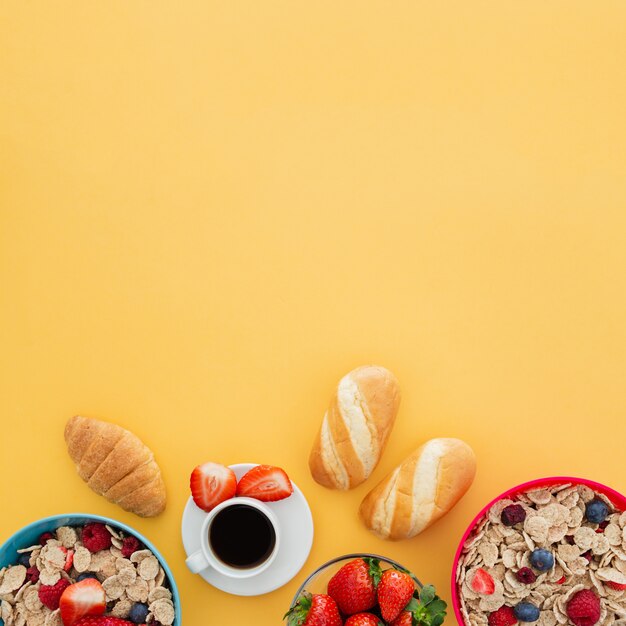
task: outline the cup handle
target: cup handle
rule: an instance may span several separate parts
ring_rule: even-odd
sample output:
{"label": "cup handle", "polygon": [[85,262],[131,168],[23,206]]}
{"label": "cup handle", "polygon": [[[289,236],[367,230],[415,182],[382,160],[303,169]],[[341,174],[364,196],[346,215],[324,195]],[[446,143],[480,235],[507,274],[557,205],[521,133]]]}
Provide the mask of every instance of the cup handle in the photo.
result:
{"label": "cup handle", "polygon": [[198,550],[189,556],[186,560],[186,564],[192,573],[196,574],[210,567],[210,565],[205,556],[202,550]]}

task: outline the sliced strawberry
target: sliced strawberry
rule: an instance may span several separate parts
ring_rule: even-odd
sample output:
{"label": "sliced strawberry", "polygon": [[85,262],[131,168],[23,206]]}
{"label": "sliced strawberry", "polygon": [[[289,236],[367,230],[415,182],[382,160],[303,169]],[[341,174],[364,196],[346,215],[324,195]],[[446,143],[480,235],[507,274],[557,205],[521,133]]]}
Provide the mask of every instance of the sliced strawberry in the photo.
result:
{"label": "sliced strawberry", "polygon": [[604,584],[610,588],[617,591],[621,591],[626,590],[626,584],[619,583],[612,581],[604,581]]}
{"label": "sliced strawberry", "polygon": [[233,470],[223,465],[211,462],[208,462],[196,467],[191,474],[190,482],[191,494],[196,505],[203,510],[209,512],[216,506],[222,502],[235,496],[237,487],[237,481]]}
{"label": "sliced strawberry", "polygon": [[66,547],[61,547],[60,549],[65,553],[66,557],[65,563],[64,566],[64,571],[69,572],[72,567],[73,564],[74,550],[65,548]]}
{"label": "sliced strawberry", "polygon": [[251,497],[266,502],[270,502],[284,499],[290,496],[293,492],[293,486],[285,471],[278,467],[266,465],[258,465],[247,472],[240,480],[237,486],[237,495],[242,496]]}
{"label": "sliced strawberry", "polygon": [[494,580],[486,570],[481,568],[477,570],[471,583],[471,588],[477,593],[485,595],[492,595],[495,591],[495,584]]}
{"label": "sliced strawberry", "polygon": [[81,618],[85,616],[98,616],[103,614],[106,609],[106,601],[105,592],[101,584],[98,580],[91,578],[87,578],[83,580],[67,587],[61,596],[59,606],[61,616],[64,626],[71,626]]}
{"label": "sliced strawberry", "polygon": [[103,615],[99,617],[84,617],[76,622],[76,626],[136,626],[136,624],[120,617],[114,617],[111,615]]}

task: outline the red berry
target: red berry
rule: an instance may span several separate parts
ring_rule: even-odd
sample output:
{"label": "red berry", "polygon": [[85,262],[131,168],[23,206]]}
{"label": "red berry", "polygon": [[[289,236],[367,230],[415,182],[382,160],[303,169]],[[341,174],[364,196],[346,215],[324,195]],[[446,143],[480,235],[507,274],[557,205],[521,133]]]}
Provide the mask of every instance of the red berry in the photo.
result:
{"label": "red berry", "polygon": [[567,577],[563,576],[561,578],[556,581],[556,584],[560,585],[565,583],[566,582],[566,578]]}
{"label": "red berry", "polygon": [[36,566],[32,566],[27,569],[26,576],[26,580],[34,584],[35,583],[39,580],[40,574],[39,570]]}
{"label": "red berry", "polygon": [[506,526],[513,526],[517,524],[525,521],[527,515],[526,512],[522,506],[518,504],[513,504],[508,506],[502,511],[501,516],[502,523]]}
{"label": "red berry", "polygon": [[504,606],[489,615],[488,622],[489,626],[513,626],[519,622],[516,617],[512,607]]}
{"label": "red berry", "polygon": [[[288,618],[288,626],[342,626],[343,623],[336,603],[330,595],[322,594],[317,594],[313,595],[306,593],[301,596],[293,608],[284,616]],[[82,626],[100,626],[93,623],[93,625],[79,625]]]}
{"label": "red berry", "polygon": [[391,626],[413,626],[413,614],[408,611],[402,611],[398,617],[392,622],[391,621]]}
{"label": "red berry", "polygon": [[600,620],[601,612],[601,607],[599,598],[589,589],[583,589],[572,596],[567,604],[566,609],[567,615],[575,626],[593,626]]}
{"label": "red berry", "polygon": [[137,538],[133,536],[128,536],[123,539],[123,544],[121,550],[123,557],[128,558],[136,551],[141,548],[141,544]]}
{"label": "red berry", "polygon": [[60,549],[66,554],[66,558],[64,566],[64,571],[69,572],[71,569],[73,564],[74,550],[65,548],[66,547],[61,546]]}
{"label": "red berry", "polygon": [[623,584],[611,581],[605,581],[604,584],[610,588],[617,591],[621,591],[626,590],[626,584]]}
{"label": "red berry", "polygon": [[359,558],[349,562],[340,568],[336,574],[329,581],[327,590],[329,595],[334,599],[342,613],[349,615],[366,611],[375,606],[376,602],[376,584],[380,577],[381,573],[378,560],[372,559],[363,559]]}
{"label": "red berry", "polygon": [[479,568],[476,572],[471,582],[471,589],[477,593],[485,595],[492,595],[495,591],[495,584],[494,580],[486,570]]}
{"label": "red berry", "polygon": [[377,597],[383,619],[388,622],[395,620],[412,598],[415,590],[415,583],[409,574],[392,569],[388,569],[383,572],[382,576],[377,588]]}
{"label": "red berry", "polygon": [[525,584],[531,584],[536,581],[537,577],[533,570],[527,567],[522,567],[516,574],[517,580]]}
{"label": "red berry", "polygon": [[259,465],[254,467],[241,477],[238,483],[236,492],[238,496],[245,496],[268,502],[278,501],[289,497],[293,492],[293,487],[285,471],[281,468],[267,465]]}
{"label": "red berry", "polygon": [[90,616],[84,617],[75,622],[75,626],[136,626],[134,623],[120,618],[103,615],[101,616]]}
{"label": "red berry", "polygon": [[111,544],[111,535],[103,524],[97,523],[90,523],[83,526],[82,537],[83,544],[89,551],[93,553],[110,548]]}
{"label": "red berry", "polygon": [[49,532],[45,532],[47,533],[43,533],[39,538],[39,541],[40,545],[45,546],[48,540],[50,539],[54,539],[54,535]]}
{"label": "red berry", "polygon": [[88,615],[102,615],[106,609],[106,599],[105,592],[101,583],[97,580],[92,578],[88,578],[71,585],[64,591],[60,599],[59,606],[61,616],[64,626],[71,626],[81,618]]}
{"label": "red berry", "polygon": [[382,624],[378,617],[370,613],[365,613],[361,612],[351,616],[344,624],[344,626],[378,626]]}
{"label": "red berry", "polygon": [[210,511],[219,504],[235,496],[237,488],[237,479],[232,469],[220,464],[211,462],[207,462],[196,467],[192,472],[190,479],[190,488],[193,500],[198,507],[206,512]]}
{"label": "red berry", "polygon": [[70,582],[63,578],[62,578],[53,586],[43,585],[39,588],[38,593],[39,599],[43,605],[51,610],[55,610],[59,608],[59,602],[62,595],[66,588],[70,586]]}

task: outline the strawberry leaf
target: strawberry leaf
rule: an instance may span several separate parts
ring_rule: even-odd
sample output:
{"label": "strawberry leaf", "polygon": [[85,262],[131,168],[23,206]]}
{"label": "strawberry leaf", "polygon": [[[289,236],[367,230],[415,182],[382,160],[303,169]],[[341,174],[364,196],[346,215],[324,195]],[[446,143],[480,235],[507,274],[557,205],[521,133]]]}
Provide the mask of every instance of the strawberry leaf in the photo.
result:
{"label": "strawberry leaf", "polygon": [[382,574],[382,570],[380,566],[380,560],[373,558],[369,557],[364,559],[369,569],[369,574],[372,579],[375,588],[377,588],[381,578]]}
{"label": "strawberry leaf", "polygon": [[297,602],[283,617],[283,619],[288,618],[288,626],[302,626],[305,621],[312,604],[312,597],[310,593],[306,592],[300,596]]}
{"label": "strawberry leaf", "polygon": [[405,609],[412,614],[412,618],[413,626],[442,626],[446,615],[447,604],[436,595],[435,588],[431,585],[427,585],[420,590],[419,594],[419,598],[413,597]]}
{"label": "strawberry leaf", "polygon": [[425,605],[427,605],[433,601],[436,595],[435,589],[433,585],[426,585],[421,591],[419,595],[420,602]]}

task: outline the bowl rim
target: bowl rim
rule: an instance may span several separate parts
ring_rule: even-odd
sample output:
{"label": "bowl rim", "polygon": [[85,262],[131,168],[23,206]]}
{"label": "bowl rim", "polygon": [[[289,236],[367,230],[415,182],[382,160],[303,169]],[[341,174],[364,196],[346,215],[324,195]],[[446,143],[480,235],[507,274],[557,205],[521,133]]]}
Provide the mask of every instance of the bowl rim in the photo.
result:
{"label": "bowl rim", "polygon": [[420,589],[423,588],[423,584],[413,573],[398,562],[391,558],[373,553],[360,552],[358,553],[351,553],[342,555],[329,560],[322,564],[309,574],[300,586],[295,594],[289,608],[293,608],[303,592],[304,592],[308,583],[316,576],[328,567],[344,560],[362,558],[375,558],[410,574]]}
{"label": "bowl rim", "polygon": [[464,625],[464,619],[461,611],[456,579],[458,565],[464,545],[473,530],[477,524],[491,508],[495,504],[502,499],[543,487],[559,485],[569,483],[587,486],[609,498],[618,509],[626,510],[626,496],[605,484],[590,479],[568,476],[556,476],[536,479],[522,483],[503,492],[488,503],[480,511],[472,520],[463,534],[455,553],[451,575],[451,602],[458,625]]}
{"label": "bowl rim", "polygon": [[96,514],[86,513],[67,513],[52,515],[37,519],[23,526],[12,534],[4,541],[0,545],[0,551],[2,551],[6,545],[17,538],[24,532],[33,526],[41,524],[53,523],[63,518],[87,518],[94,521],[103,523],[119,529],[139,539],[155,556],[164,570],[172,593],[172,597],[176,600],[175,604],[176,626],[181,626],[182,622],[182,610],[179,591],[172,571],[161,553],[150,540],[129,525],[109,517]]}

